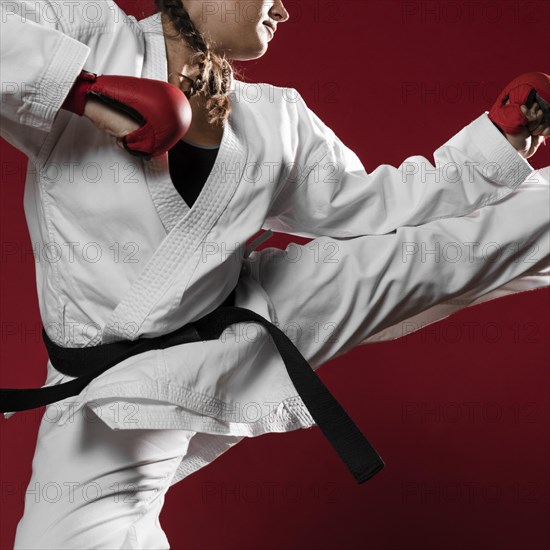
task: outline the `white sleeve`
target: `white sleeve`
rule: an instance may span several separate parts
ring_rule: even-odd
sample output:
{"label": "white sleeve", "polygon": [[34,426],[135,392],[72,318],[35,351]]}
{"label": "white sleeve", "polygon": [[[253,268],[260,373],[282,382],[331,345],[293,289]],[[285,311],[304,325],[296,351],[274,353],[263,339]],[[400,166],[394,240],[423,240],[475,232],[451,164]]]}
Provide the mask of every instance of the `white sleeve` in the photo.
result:
{"label": "white sleeve", "polygon": [[531,165],[516,151],[484,113],[434,152],[435,163],[419,155],[407,159],[397,168],[390,165],[381,165],[368,174],[357,156],[310,110],[297,92],[291,88],[296,93],[294,129],[290,138],[296,142],[295,169],[289,172],[291,177],[280,183],[267,215],[263,228],[306,237],[328,236],[338,238],[386,234],[404,226],[416,226],[445,217],[460,217],[508,195],[534,171]]}
{"label": "white sleeve", "polygon": [[69,35],[68,30],[78,13],[74,2],[61,2],[21,0],[1,0],[0,57],[1,101],[0,136],[31,158],[37,155],[64,101],[81,70],[90,52],[90,48]]}

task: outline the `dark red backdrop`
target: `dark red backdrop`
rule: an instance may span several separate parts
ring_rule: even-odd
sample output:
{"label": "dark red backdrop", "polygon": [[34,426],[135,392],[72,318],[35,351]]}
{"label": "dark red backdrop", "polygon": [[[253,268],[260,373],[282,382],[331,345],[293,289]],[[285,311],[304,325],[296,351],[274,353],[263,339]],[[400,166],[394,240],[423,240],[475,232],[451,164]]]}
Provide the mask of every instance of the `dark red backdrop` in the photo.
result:
{"label": "dark red backdrop", "polygon": [[[434,549],[537,549],[548,547],[549,481],[549,290],[545,289],[482,305],[397,341],[359,348],[323,367],[319,374],[384,456],[388,468],[369,482],[358,487],[317,429],[245,440],[217,461],[169,490],[160,520],[174,549],[301,549],[305,548]],[[292,20],[282,25],[265,58],[246,64],[246,80],[296,87],[310,106],[362,160],[368,172],[383,163],[398,165],[413,153],[430,157],[434,149],[489,107],[501,86],[518,74],[532,70],[549,71],[549,3],[542,1],[483,1],[423,2],[335,0],[322,1],[294,0],[286,4]],[[39,321],[32,256],[21,259],[1,256],[1,387],[42,385],[46,353],[39,338]],[[10,548],[23,507],[23,496],[30,474],[38,420],[43,408],[1,423],[1,548]],[[2,167],[19,160],[20,173],[2,173],[1,243],[29,247],[22,205],[25,157],[2,141]],[[139,18],[151,15],[152,0],[120,0],[120,7]],[[547,150],[531,160],[536,167],[550,164]],[[5,334],[10,322],[19,327],[16,337]],[[288,240],[280,236],[276,244],[282,247]]]}

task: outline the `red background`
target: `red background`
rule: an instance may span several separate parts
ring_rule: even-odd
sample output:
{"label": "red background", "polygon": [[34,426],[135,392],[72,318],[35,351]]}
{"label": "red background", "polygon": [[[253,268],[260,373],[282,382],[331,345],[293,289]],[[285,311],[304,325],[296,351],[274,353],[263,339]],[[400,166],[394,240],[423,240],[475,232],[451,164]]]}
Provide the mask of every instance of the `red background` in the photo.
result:
{"label": "red background", "polygon": [[[548,547],[549,481],[549,289],[545,289],[482,305],[397,341],[358,348],[321,368],[319,375],[384,457],[386,469],[364,485],[356,484],[318,429],[246,439],[212,464],[170,489],[160,520],[174,549],[300,549],[305,548],[438,549],[538,549]],[[417,153],[431,158],[434,149],[489,107],[502,86],[516,75],[533,70],[548,72],[550,3],[535,1],[468,2],[322,1],[285,2],[292,19],[281,27],[264,58],[245,64],[245,80],[297,88],[311,108],[358,154],[369,172],[381,163],[398,165],[407,157]],[[3,259],[1,269],[1,323],[17,322],[36,333],[1,340],[1,387],[34,387],[44,384],[46,354],[39,336],[40,327],[32,255],[23,260]],[[23,496],[29,476],[41,408],[1,422],[1,548],[11,548],[17,522],[23,513]],[[25,157],[6,143],[1,142],[2,166],[18,160],[20,172],[1,176],[1,240],[31,249],[22,208]],[[119,0],[120,8],[140,19],[152,13],[152,0]],[[548,151],[540,151],[531,161],[536,168],[549,164]],[[267,245],[284,246],[289,240],[308,241],[276,235]]]}

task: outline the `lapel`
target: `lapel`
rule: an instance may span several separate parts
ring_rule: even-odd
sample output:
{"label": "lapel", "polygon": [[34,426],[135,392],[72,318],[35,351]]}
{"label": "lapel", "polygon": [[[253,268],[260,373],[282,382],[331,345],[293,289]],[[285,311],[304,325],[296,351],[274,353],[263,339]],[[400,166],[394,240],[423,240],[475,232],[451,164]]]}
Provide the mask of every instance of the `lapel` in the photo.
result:
{"label": "lapel", "polygon": [[[226,124],[215,164],[200,194],[192,208],[188,207],[173,185],[169,174],[168,153],[148,162],[141,160],[142,172],[158,214],[168,233],[139,276],[122,298],[95,342],[89,344],[106,343],[121,339],[135,339],[140,328],[155,305],[171,286],[177,274],[178,286],[183,279],[186,284],[194,270],[199,257],[201,245],[227,206],[238,186],[247,161],[248,147],[238,125],[239,102],[233,101],[233,110]],[[139,22],[145,41],[145,57],[142,77],[159,80],[167,82],[167,61],[160,12]],[[235,81],[231,90],[235,91]]]}

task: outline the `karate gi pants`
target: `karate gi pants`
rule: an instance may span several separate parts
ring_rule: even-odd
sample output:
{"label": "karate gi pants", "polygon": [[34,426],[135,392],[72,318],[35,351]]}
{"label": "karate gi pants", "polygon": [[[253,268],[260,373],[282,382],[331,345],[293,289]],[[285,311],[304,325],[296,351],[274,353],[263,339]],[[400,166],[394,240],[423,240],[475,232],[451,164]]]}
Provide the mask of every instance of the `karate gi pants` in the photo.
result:
{"label": "karate gi pants", "polygon": [[[255,261],[272,264],[264,265],[262,285],[271,300],[281,324],[331,318],[327,305],[338,304],[344,284],[347,296],[354,297],[338,307],[364,310],[361,323],[351,326],[342,321],[338,336],[346,340],[343,351],[353,348],[368,336],[443,301],[470,291],[479,297],[523,274],[546,270],[550,261],[550,196],[548,180],[530,178],[505,198],[459,218],[445,218],[415,227],[402,227],[392,234],[335,240],[325,236],[315,240],[320,244],[337,243],[337,262],[318,263],[310,252],[300,259],[300,285],[292,271],[296,263],[280,261],[289,251],[266,249],[254,253]],[[26,495],[24,515],[17,527],[15,549],[49,548],[64,549],[169,548],[169,542],[159,523],[159,516],[170,481],[194,434],[183,430],[129,430],[113,431],[85,408],[61,427],[43,417],[39,430],[30,484]],[[450,243],[480,243],[474,247],[465,246],[460,257],[447,247],[448,255],[421,254],[422,245],[427,251],[442,250]],[[328,341],[326,350],[317,359],[323,362],[332,358]],[[488,243],[496,243],[500,253],[489,254]],[[293,292],[298,283],[301,292]]]}

